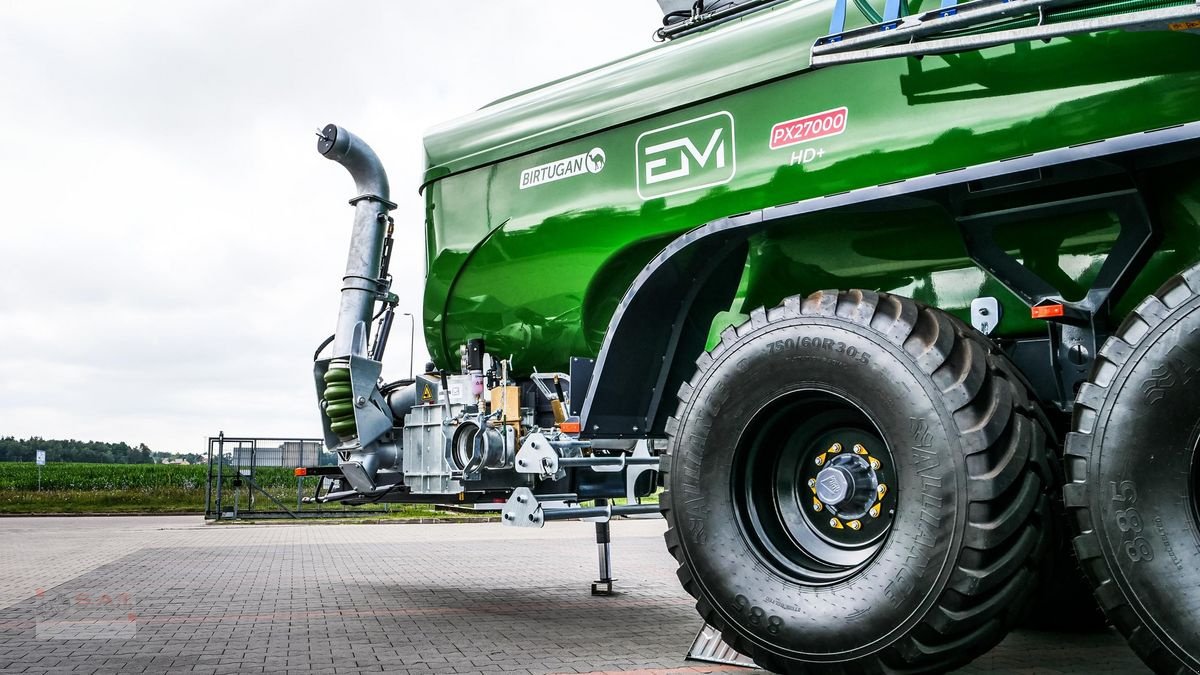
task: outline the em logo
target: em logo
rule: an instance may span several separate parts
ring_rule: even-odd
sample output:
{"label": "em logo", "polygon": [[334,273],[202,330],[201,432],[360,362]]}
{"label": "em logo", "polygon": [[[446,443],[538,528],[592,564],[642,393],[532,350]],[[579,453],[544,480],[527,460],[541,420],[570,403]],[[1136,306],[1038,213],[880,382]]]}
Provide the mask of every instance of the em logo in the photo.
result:
{"label": "em logo", "polygon": [[736,171],[736,154],[734,132],[734,117],[728,112],[723,111],[643,133],[637,138],[636,145],[638,195],[644,200],[679,194],[724,184],[732,180]]}

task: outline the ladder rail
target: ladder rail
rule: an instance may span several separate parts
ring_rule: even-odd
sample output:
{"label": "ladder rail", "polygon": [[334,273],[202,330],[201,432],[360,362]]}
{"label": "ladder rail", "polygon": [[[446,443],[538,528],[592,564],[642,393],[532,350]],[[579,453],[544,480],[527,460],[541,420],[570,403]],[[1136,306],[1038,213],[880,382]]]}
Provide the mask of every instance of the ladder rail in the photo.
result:
{"label": "ladder rail", "polygon": [[866,47],[906,42],[932,33],[970,27],[984,21],[1028,14],[1034,14],[1045,7],[1065,4],[1063,0],[974,0],[966,3],[928,11],[908,17],[897,18],[819,38],[814,45],[812,52],[814,56]]}
{"label": "ladder rail", "polygon": [[[813,68],[899,57],[931,55],[975,50],[999,45],[1110,30],[1159,30],[1190,31],[1200,29],[1200,3],[1145,10],[991,32],[916,41],[917,37],[926,36],[942,31],[944,27],[965,27],[963,22],[941,23],[955,17],[925,19],[899,36],[902,44],[886,39],[875,41],[855,35],[856,42],[840,42],[832,39],[840,36],[827,36],[818,40],[813,49],[810,63]],[[1010,0],[1010,4],[1022,1],[1022,7],[1039,6],[1042,12],[1049,3],[1044,0]],[[897,29],[884,34],[889,37],[901,31]],[[936,10],[921,17],[944,11]],[[972,17],[994,15],[976,14]]]}

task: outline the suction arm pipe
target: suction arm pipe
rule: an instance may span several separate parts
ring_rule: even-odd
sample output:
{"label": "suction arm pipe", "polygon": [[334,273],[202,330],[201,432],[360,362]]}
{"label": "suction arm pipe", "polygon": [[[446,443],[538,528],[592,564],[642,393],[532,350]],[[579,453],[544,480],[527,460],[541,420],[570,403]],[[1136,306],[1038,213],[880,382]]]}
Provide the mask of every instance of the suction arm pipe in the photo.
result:
{"label": "suction arm pipe", "polygon": [[353,177],[359,194],[349,202],[355,206],[355,215],[341,298],[332,354],[333,358],[344,358],[353,355],[365,356],[367,335],[373,312],[374,304],[383,288],[380,279],[384,242],[389,218],[387,212],[397,207],[390,200],[390,191],[386,172],[377,155],[364,141],[343,128],[330,124],[324,127],[319,135],[318,150],[323,156],[342,165]]}

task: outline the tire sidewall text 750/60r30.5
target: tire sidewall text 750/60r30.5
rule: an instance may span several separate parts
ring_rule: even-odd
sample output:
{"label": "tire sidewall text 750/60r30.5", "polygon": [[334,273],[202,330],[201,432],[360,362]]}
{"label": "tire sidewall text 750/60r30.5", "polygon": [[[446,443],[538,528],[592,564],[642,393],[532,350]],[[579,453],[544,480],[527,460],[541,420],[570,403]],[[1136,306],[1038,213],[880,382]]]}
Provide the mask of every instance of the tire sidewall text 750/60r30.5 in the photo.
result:
{"label": "tire sidewall text 750/60r30.5", "polygon": [[1200,265],[1170,279],[1158,292],[1138,305],[1101,349],[1090,380],[1081,389],[1076,400],[1073,428],[1065,448],[1068,483],[1064,488],[1064,500],[1078,533],[1074,545],[1083,569],[1094,584],[1099,604],[1143,660],[1159,673],[1200,672],[1200,453],[1196,450],[1200,439]]}
{"label": "tire sidewall text 750/60r30.5", "polygon": [[[1046,459],[1047,432],[1011,366],[974,330],[944,313],[896,296],[863,291],[823,291],[806,298],[791,297],[772,310],[756,309],[745,324],[724,331],[720,344],[697,361],[697,374],[681,388],[677,412],[666,425],[669,439],[663,509],[668,521],[667,545],[680,563],[679,575],[705,620],[722,631],[725,640],[769,669],[784,672],[877,672],[885,670],[938,671],[961,665],[996,645],[1021,615],[1048,551],[1050,471]],[[887,519],[882,537],[856,540],[842,558],[824,552],[846,527],[809,538],[831,516],[805,484],[777,491],[778,512],[762,508],[761,487],[773,483],[746,479],[764,466],[791,469],[787,436],[756,436],[762,424],[791,424],[800,431],[829,420],[825,407],[845,411],[818,440],[818,459],[805,458],[796,480],[829,457],[821,448],[838,434],[878,440],[879,479],[892,481],[877,519]],[[787,516],[791,499],[810,509],[802,518]],[[876,523],[867,515],[855,530],[865,531]]]}

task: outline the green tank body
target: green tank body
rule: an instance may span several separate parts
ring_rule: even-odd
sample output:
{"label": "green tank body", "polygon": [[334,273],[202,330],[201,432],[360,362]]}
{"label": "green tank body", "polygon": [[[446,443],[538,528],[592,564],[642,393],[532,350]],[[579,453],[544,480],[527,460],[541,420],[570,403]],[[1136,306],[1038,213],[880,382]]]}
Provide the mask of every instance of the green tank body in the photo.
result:
{"label": "green tank body", "polygon": [[[724,216],[1200,119],[1200,41],[1187,34],[1115,32],[1003,46],[957,55],[897,58],[815,69],[809,67],[809,47],[828,27],[828,4],[798,0],[495,103],[471,116],[434,130],[426,137],[427,263],[424,315],[427,345],[439,366],[455,364],[457,345],[481,335],[498,354],[513,355],[518,370],[564,368],[570,355],[595,356],[619,299],[648,260],[680,233]],[[896,292],[964,316],[972,297],[995,295],[1007,310],[998,335],[1021,335],[1041,330],[1022,303],[970,262],[951,218],[935,209],[812,216],[755,238],[732,313],[821,288],[865,288]],[[1009,230],[1002,243],[1070,297],[1082,294],[1117,235],[1116,224],[1099,215]],[[1197,185],[1194,175],[1171,172],[1154,191],[1170,232],[1127,298],[1138,299],[1197,257]]]}
{"label": "green tank body", "polygon": [[609,519],[662,513],[667,547],[704,623],[692,655],[741,653],[766,671],[788,673],[952,672],[988,651],[1019,625],[1075,630],[1113,625],[1156,673],[1200,672],[1200,389],[1200,4],[1187,0],[915,0],[884,0],[882,11],[847,0],[661,0],[663,45],[505,99],[427,134],[425,339],[436,367],[394,382],[379,377],[399,297],[391,289],[392,203],[383,164],[362,139],[332,123],[319,133],[318,150],[355,178],[355,215],[336,331],[313,359],[325,446],[338,454],[337,485],[313,501],[499,504],[505,526],[534,529],[554,520],[595,519],[599,575],[592,594],[612,593]]}

